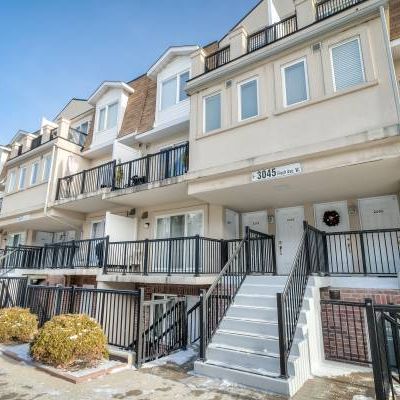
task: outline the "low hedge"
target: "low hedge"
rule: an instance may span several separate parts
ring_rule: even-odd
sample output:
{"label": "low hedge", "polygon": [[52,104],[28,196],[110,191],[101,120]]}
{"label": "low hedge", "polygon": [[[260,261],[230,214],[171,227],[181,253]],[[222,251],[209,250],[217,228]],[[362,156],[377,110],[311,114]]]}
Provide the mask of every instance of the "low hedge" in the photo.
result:
{"label": "low hedge", "polygon": [[29,309],[27,309],[16,307],[10,308],[0,309],[0,343],[4,343],[8,344],[15,343],[24,343],[31,342],[34,338],[38,331],[38,323],[37,316],[31,313]]}
{"label": "low hedge", "polygon": [[107,339],[101,327],[97,322],[86,315],[76,314],[73,315],[67,314],[54,317],[42,327],[32,343],[30,349],[32,358],[37,361],[54,367],[71,369],[82,368],[96,365],[101,359],[108,358],[107,343]]}

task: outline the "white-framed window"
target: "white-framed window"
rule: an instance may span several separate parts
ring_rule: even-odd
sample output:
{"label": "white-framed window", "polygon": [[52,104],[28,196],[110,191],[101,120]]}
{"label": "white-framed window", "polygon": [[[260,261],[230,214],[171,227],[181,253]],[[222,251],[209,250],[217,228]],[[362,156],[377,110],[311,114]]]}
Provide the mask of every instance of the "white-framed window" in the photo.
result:
{"label": "white-framed window", "polygon": [[74,128],[76,129],[76,130],[83,133],[87,134],[89,129],[89,122],[87,121],[83,123],[82,123]]}
{"label": "white-framed window", "polygon": [[255,117],[259,115],[259,106],[258,83],[258,78],[252,78],[238,84],[238,93],[239,115],[239,121],[240,121]]}
{"label": "white-framed window", "polygon": [[94,239],[103,238],[105,234],[105,220],[103,219],[104,220],[94,221],[92,222],[91,233],[91,239]]}
{"label": "white-framed window", "polygon": [[204,231],[204,216],[202,210],[185,212],[177,214],[158,216],[156,219],[155,234],[158,239],[202,235]]}
{"label": "white-framed window", "polygon": [[365,75],[363,59],[359,37],[355,37],[330,47],[330,52],[332,72],[333,82],[335,91],[339,91],[352,86],[365,82]]}
{"label": "white-framed window", "polygon": [[172,77],[170,77],[161,82],[160,110],[165,110],[177,104],[182,101],[186,100],[188,96],[187,95],[185,90],[187,81],[190,79],[190,71],[185,71],[180,73],[179,73]]}
{"label": "white-framed window", "polygon": [[9,173],[8,187],[7,191],[8,193],[12,192],[16,190],[16,171],[14,170]]}
{"label": "white-framed window", "polygon": [[285,65],[282,68],[283,96],[284,106],[286,107],[303,102],[309,100],[309,89],[308,80],[307,65],[306,58],[300,59]]}
{"label": "white-framed window", "polygon": [[98,131],[102,131],[106,129],[110,129],[113,128],[117,125],[119,102],[115,102],[108,105],[101,108],[100,107],[99,113],[97,129]]}
{"label": "white-framed window", "polygon": [[52,156],[49,154],[43,158],[43,172],[42,181],[48,181],[50,176],[51,167],[52,161]]}
{"label": "white-framed window", "polygon": [[37,161],[33,163],[31,169],[31,175],[30,184],[31,186],[36,184],[38,180],[39,166],[40,165],[38,161]]}
{"label": "white-framed window", "polygon": [[203,104],[203,127],[204,133],[209,133],[216,130],[221,128],[221,92],[204,97]]}
{"label": "white-framed window", "polygon": [[19,184],[18,186],[19,190],[23,189],[25,188],[26,178],[27,169],[24,165],[24,167],[20,167],[19,176]]}

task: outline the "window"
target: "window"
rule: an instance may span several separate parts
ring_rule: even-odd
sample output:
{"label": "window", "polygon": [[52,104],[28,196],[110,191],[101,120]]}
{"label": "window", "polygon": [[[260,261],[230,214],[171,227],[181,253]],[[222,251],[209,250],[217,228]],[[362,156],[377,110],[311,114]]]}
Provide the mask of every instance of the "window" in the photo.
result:
{"label": "window", "polygon": [[35,185],[37,182],[38,178],[39,162],[36,162],[32,164],[31,175],[30,185]]}
{"label": "window", "polygon": [[283,91],[284,99],[284,104],[286,107],[309,100],[309,94],[307,73],[306,60],[302,58],[302,60],[293,62],[293,63],[287,65],[282,68]]}
{"label": "window", "polygon": [[105,234],[105,220],[100,220],[102,221],[93,222],[92,224],[91,239],[103,238]]}
{"label": "window", "polygon": [[16,171],[11,171],[9,175],[9,181],[8,188],[8,192],[13,192],[16,188]]}
{"label": "window", "polygon": [[243,120],[254,117],[258,115],[258,79],[253,79],[239,84],[239,120]]}
{"label": "window", "polygon": [[20,168],[19,183],[19,188],[20,190],[25,188],[26,173],[27,169],[26,167],[22,167]]}
{"label": "window", "polygon": [[221,128],[221,92],[207,97],[204,100],[204,132],[207,133]]}
{"label": "window", "polygon": [[89,123],[87,122],[85,122],[81,124],[74,129],[78,130],[80,132],[87,134],[88,132]]}
{"label": "window", "polygon": [[115,102],[104,107],[99,110],[98,127],[98,131],[102,131],[106,129],[110,129],[115,127],[117,125],[118,115],[118,102]]}
{"label": "window", "polygon": [[52,155],[48,155],[44,157],[43,162],[43,181],[48,181],[50,176],[51,166],[51,161],[52,163],[51,156]]}
{"label": "window", "polygon": [[203,233],[203,213],[200,211],[195,211],[191,212],[185,213],[180,214],[157,218],[156,225],[156,236],[158,239],[189,236],[202,235]]}
{"label": "window", "polygon": [[365,76],[359,38],[355,38],[343,43],[331,47],[331,61],[333,73],[333,79],[335,91],[340,90],[365,82]]}
{"label": "window", "polygon": [[179,103],[180,102],[186,100],[188,96],[185,91],[187,82],[190,78],[190,74],[189,70],[184,72],[180,73],[173,77],[166,80],[162,82],[161,93],[161,104],[160,109],[164,110]]}

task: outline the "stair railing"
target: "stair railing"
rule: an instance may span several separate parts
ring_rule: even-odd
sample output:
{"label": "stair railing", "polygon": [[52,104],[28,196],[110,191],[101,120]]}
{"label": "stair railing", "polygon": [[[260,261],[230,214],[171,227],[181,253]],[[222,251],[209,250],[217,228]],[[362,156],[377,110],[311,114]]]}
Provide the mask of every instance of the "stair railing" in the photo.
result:
{"label": "stair railing", "polygon": [[249,257],[246,257],[246,248],[248,248],[249,228],[246,227],[245,237],[241,240],[214,282],[210,287],[207,292],[203,291],[200,296],[200,359],[205,361],[206,348],[234,299],[249,270]]}
{"label": "stair railing", "polygon": [[278,327],[279,331],[280,368],[281,378],[288,378],[288,360],[294,339],[301,311],[309,277],[311,273],[316,273],[325,268],[321,266],[325,261],[322,246],[324,233],[311,226],[305,221],[303,221],[304,229],[297,252],[294,259],[294,262],[285,285],[283,292],[277,294]]}

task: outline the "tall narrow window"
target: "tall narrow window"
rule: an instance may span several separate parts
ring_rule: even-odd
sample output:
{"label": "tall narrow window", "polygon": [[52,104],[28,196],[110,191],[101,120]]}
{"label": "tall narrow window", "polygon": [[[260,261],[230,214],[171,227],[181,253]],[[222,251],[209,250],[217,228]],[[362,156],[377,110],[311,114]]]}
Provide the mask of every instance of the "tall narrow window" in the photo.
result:
{"label": "tall narrow window", "polygon": [[221,94],[219,93],[206,97],[204,100],[204,132],[207,133],[221,128]]}
{"label": "tall narrow window", "polygon": [[30,185],[35,185],[37,183],[38,177],[39,164],[40,163],[36,162],[32,164],[31,175]]}
{"label": "tall narrow window", "polygon": [[175,77],[170,79],[163,82],[162,83],[161,109],[164,110],[176,104],[177,88],[177,78]]}
{"label": "tall narrow window", "polygon": [[99,113],[98,126],[98,131],[103,131],[105,128],[106,110],[105,106],[104,108],[100,109]]}
{"label": "tall narrow window", "polygon": [[22,167],[20,168],[19,183],[19,188],[20,190],[25,188],[26,175],[26,171],[27,171],[26,167]]}
{"label": "tall narrow window", "polygon": [[109,129],[110,129],[116,126],[117,125],[118,109],[118,103],[114,103],[108,106],[107,115],[107,119],[106,128]]}
{"label": "tall narrow window", "polygon": [[16,173],[15,171],[11,171],[9,175],[8,192],[13,192],[16,188]]}
{"label": "tall narrow window", "polygon": [[42,176],[43,181],[48,181],[49,177],[50,177],[51,165],[51,155],[48,155],[44,157],[43,162],[43,178]]}
{"label": "tall narrow window", "polygon": [[189,71],[187,71],[179,75],[179,101],[182,101],[188,98],[186,91],[186,87],[187,81],[188,81],[190,76]]}
{"label": "tall narrow window", "polygon": [[253,79],[240,84],[239,85],[239,98],[240,102],[239,119],[243,120],[254,117],[258,115],[258,79]]}
{"label": "tall narrow window", "polygon": [[333,78],[335,91],[341,90],[361,83],[365,82],[365,76],[359,37],[331,47],[331,60],[333,72]]}
{"label": "tall narrow window", "polygon": [[309,100],[307,72],[306,69],[306,63],[305,59],[295,62],[283,67],[282,71],[282,75],[284,90],[284,105],[289,106]]}

